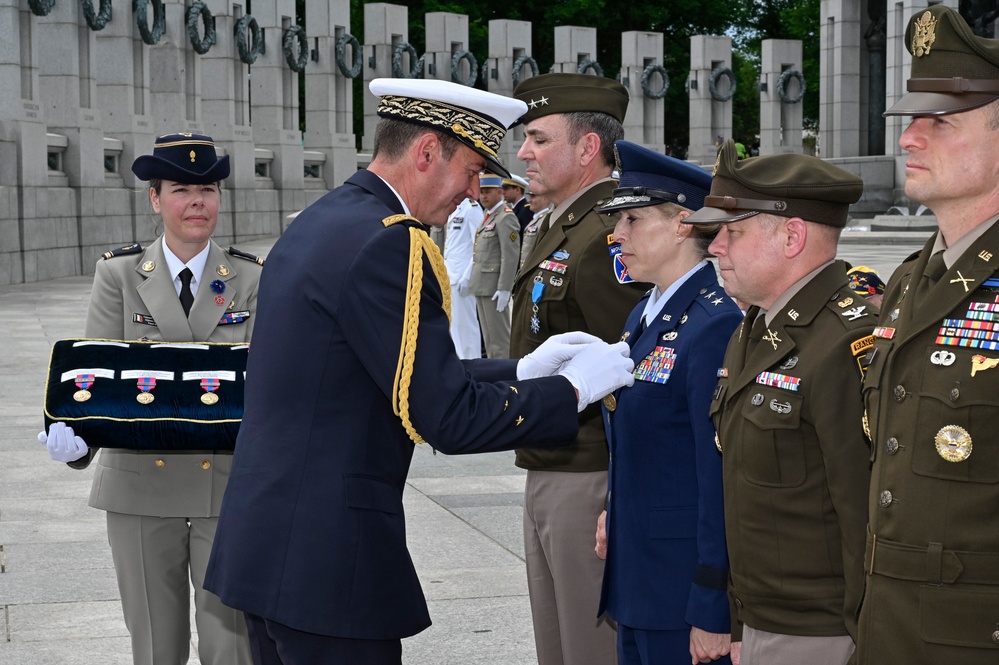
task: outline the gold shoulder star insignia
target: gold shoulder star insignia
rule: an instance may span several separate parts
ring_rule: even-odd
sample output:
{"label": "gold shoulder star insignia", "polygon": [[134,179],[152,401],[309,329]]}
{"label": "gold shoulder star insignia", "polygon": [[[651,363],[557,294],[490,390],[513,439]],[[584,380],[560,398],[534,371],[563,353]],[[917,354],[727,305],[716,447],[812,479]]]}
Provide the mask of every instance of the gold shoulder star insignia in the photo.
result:
{"label": "gold shoulder star insignia", "polygon": [[517,420],[516,421],[516,426],[519,426],[524,420],[525,419],[521,416],[518,416]]}
{"label": "gold shoulder star insignia", "polygon": [[516,386],[510,386],[511,391],[515,393],[515,394],[519,394],[519,392]]}

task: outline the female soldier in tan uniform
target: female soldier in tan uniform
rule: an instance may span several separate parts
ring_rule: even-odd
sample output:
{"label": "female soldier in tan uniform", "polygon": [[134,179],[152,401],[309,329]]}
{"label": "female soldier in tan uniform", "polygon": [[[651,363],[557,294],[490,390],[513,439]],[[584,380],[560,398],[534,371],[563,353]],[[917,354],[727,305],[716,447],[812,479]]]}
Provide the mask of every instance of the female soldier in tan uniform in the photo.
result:
{"label": "female soldier in tan uniform", "polygon": [[[230,451],[201,450],[178,452],[106,448],[98,457],[89,505],[107,511],[108,533],[135,665],[183,665],[188,662],[191,638],[189,599],[193,581],[199,657],[203,664],[249,663],[250,655],[243,615],[201,588],[232,456]],[[152,208],[162,216],[163,234],[146,249],[134,245],[106,253],[97,265],[85,333],[90,338],[184,342],[248,342],[254,321],[260,265],[254,257],[222,248],[210,239],[217,225],[221,194],[220,181],[229,175],[228,155],[217,160],[213,140],[208,136],[173,134],[157,138],[153,154],[140,156],[131,167],[138,178],[150,181],[149,195]],[[96,452],[62,423],[53,423],[46,439],[51,457],[78,469],[88,467]]]}

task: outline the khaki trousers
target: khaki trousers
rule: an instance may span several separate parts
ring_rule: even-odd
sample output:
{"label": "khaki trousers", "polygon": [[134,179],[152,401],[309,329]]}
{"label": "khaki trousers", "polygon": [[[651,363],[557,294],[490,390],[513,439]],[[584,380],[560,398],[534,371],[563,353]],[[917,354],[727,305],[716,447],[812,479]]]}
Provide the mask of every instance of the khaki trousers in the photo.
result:
{"label": "khaki trousers", "polygon": [[496,311],[496,301],[491,300],[491,296],[476,296],[476,306],[487,358],[510,358],[510,340],[512,300],[502,312]]}
{"label": "khaki trousers", "polygon": [[617,657],[615,626],[605,618],[597,618],[604,564],[594,553],[596,522],[606,503],[607,471],[580,473],[528,470],[524,508],[525,555],[538,661],[539,665],[616,665]]}
{"label": "khaki trousers", "polygon": [[218,597],[203,589],[204,576],[216,529],[217,518],[164,518],[107,512],[107,527],[126,625],[130,634],[134,665],[184,665],[188,664],[191,641],[190,612],[191,583],[194,585],[195,617],[198,634],[198,653],[202,665],[249,665],[251,658],[243,613],[224,606]]}
{"label": "khaki trousers", "polygon": [[854,641],[849,635],[839,636],[797,636],[771,633],[744,626],[740,665],[846,665],[855,649]]}

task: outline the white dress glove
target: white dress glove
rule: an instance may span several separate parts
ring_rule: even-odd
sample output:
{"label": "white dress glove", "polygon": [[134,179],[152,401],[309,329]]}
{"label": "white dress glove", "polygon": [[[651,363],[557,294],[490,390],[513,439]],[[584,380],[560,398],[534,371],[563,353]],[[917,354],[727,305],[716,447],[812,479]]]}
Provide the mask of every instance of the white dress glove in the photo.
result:
{"label": "white dress glove", "polygon": [[89,448],[82,438],[75,435],[73,429],[62,422],[51,423],[47,436],[44,431],[38,434],[38,441],[46,444],[51,460],[66,463],[76,461],[87,455]]}
{"label": "white dress glove", "polygon": [[602,342],[589,345],[573,357],[558,373],[568,379],[579,393],[578,411],[582,411],[588,405],[622,387],[634,385],[634,362],[629,356],[631,347],[625,342],[620,342],[610,345]]}
{"label": "white dress glove", "polygon": [[496,301],[496,308],[497,312],[503,312],[506,308],[511,298],[511,291],[497,290],[492,297],[491,300]]}
{"label": "white dress glove", "polygon": [[551,336],[537,348],[519,361],[517,367],[517,379],[521,380],[552,376],[556,375],[569,360],[592,343],[602,342],[599,337],[580,331],[576,331]]}
{"label": "white dress glove", "polygon": [[459,296],[464,297],[468,295],[468,288],[469,280],[470,279],[466,278],[459,281],[456,285],[456,290]]}

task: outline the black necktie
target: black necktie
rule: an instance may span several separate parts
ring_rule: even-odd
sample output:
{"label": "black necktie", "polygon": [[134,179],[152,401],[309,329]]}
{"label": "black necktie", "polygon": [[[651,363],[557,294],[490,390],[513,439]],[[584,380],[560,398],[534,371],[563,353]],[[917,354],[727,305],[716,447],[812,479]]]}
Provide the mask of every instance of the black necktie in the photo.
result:
{"label": "black necktie", "polygon": [[913,298],[914,305],[918,305],[924,298],[928,292],[947,271],[943,256],[944,252],[941,250],[935,253],[931,256],[917,285]]}
{"label": "black necktie", "polygon": [[179,298],[185,314],[185,316],[189,315],[190,310],[194,300],[194,296],[191,290],[190,286],[193,274],[189,268],[186,267],[178,274],[181,281],[181,289],[179,294]]}

